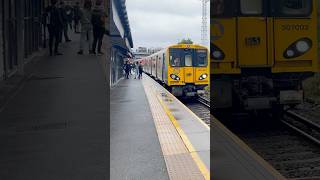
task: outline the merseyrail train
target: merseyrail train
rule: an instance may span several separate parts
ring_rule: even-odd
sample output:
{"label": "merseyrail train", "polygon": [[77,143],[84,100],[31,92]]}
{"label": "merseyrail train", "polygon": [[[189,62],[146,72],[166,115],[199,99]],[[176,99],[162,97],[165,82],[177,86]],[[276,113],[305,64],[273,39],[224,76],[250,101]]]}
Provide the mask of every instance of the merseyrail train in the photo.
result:
{"label": "merseyrail train", "polygon": [[204,93],[204,88],[209,85],[210,79],[210,74],[209,53],[206,47],[198,45],[188,44],[176,44],[168,47],[162,50],[143,59],[142,60],[144,64],[144,72],[165,85],[173,95],[180,97],[193,97],[199,94]]}
{"label": "merseyrail train", "polygon": [[283,109],[284,106],[293,106],[299,104],[303,101],[303,93],[302,82],[307,78],[313,76],[315,72],[318,72],[318,59],[317,52],[318,48],[317,31],[317,0],[211,0],[211,5],[212,9],[211,16],[211,77],[212,91],[211,96],[214,108],[222,110],[233,108],[245,110],[249,110]]}

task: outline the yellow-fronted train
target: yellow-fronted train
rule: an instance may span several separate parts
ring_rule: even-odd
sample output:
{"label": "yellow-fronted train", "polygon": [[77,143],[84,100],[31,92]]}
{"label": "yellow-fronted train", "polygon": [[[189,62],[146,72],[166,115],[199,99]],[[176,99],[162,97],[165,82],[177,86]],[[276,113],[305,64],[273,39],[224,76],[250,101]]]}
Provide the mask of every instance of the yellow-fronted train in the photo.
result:
{"label": "yellow-fronted train", "polygon": [[210,79],[210,72],[209,53],[207,48],[203,46],[191,44],[176,44],[168,47],[162,50],[143,59],[142,60],[144,64],[144,72],[163,84],[169,89],[172,94],[178,97],[194,97],[199,94],[203,94],[205,87],[209,85]]}

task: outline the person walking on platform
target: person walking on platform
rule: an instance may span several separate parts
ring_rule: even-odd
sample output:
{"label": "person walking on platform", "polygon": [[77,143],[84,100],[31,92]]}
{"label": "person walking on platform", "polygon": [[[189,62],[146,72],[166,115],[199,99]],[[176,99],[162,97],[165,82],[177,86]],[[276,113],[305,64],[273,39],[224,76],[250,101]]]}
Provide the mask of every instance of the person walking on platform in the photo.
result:
{"label": "person walking on platform", "polygon": [[59,10],[62,21],[62,25],[63,25],[61,30],[60,33],[60,42],[62,42],[62,37],[64,34],[65,42],[70,42],[71,40],[69,39],[68,32],[68,17],[66,11],[66,9],[64,1],[61,1],[60,4]]}
{"label": "person walking on platform", "polygon": [[103,53],[101,50],[103,37],[105,33],[106,29],[105,28],[105,20],[106,16],[103,10],[102,3],[102,1],[101,0],[97,0],[96,3],[95,7],[92,14],[92,18],[93,32],[94,39],[92,47],[92,50],[95,55],[97,47],[98,44],[98,54],[102,55]]}
{"label": "person walking on platform", "polygon": [[[60,35],[60,30],[62,27],[62,20],[58,9],[56,5],[57,5],[57,0],[51,0],[51,5],[46,8],[45,11],[44,15],[45,17],[45,23],[48,29],[49,35],[49,44],[50,56],[54,55],[63,55],[58,51],[59,41],[60,43],[60,38],[59,33]],[[54,43],[54,53],[53,50],[53,41]]]}
{"label": "person walking on platform", "polygon": [[74,32],[76,33],[80,33],[79,29],[80,19],[81,19],[80,14],[81,12],[79,2],[76,2],[76,4],[73,9],[74,13],[73,11],[74,17],[73,15],[74,27]]}
{"label": "person walking on platform", "polygon": [[140,62],[139,67],[139,79],[142,79],[143,67],[142,62]]}
{"label": "person walking on platform", "polygon": [[84,6],[84,8],[80,11],[79,16],[80,16],[81,28],[80,45],[80,49],[78,53],[79,54],[83,54],[83,50],[86,43],[87,37],[88,39],[88,43],[89,53],[91,54],[94,52],[91,50],[92,44],[92,40],[93,28],[91,22],[92,16],[92,12],[91,7],[92,9],[92,5],[91,1],[85,1]]}
{"label": "person walking on platform", "polygon": [[133,79],[139,78],[139,62],[136,62],[135,65],[135,78]]}

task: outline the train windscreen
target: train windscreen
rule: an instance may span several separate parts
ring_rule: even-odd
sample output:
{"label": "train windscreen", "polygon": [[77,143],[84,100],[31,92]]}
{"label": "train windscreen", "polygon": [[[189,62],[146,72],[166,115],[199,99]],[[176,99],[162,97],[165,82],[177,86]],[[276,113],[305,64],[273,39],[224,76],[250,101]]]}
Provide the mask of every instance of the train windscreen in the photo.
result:
{"label": "train windscreen", "polygon": [[194,49],[184,48],[186,49],[178,48],[172,48],[169,50],[170,54],[170,65],[173,67],[203,67],[207,66],[208,61],[207,60],[207,50],[205,49]]}
{"label": "train windscreen", "polygon": [[312,0],[274,0],[273,2],[275,5],[275,16],[285,17],[296,16],[301,17],[308,16],[311,14],[312,10]]}
{"label": "train windscreen", "polygon": [[207,50],[203,49],[197,49],[196,52],[197,56],[197,60],[196,65],[199,67],[206,67],[208,65],[208,61]]}

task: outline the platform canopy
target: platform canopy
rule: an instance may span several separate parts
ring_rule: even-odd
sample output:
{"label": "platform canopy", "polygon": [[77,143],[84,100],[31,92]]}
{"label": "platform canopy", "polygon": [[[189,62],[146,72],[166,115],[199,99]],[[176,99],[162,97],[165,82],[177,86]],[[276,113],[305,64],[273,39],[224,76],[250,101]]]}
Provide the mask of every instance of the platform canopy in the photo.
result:
{"label": "platform canopy", "polygon": [[116,45],[118,47],[125,49],[129,52],[131,52],[131,48],[133,48],[133,42],[131,34],[130,26],[128,18],[127,10],[126,9],[125,0],[112,0],[111,2],[111,6],[110,11],[111,9],[110,18],[111,19],[110,26],[110,37],[112,45]]}

